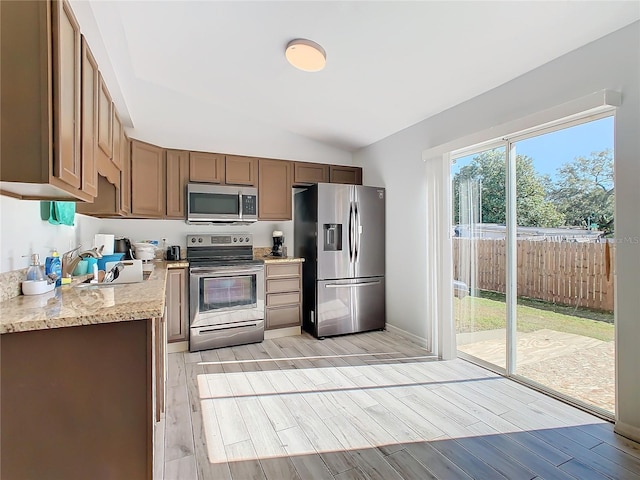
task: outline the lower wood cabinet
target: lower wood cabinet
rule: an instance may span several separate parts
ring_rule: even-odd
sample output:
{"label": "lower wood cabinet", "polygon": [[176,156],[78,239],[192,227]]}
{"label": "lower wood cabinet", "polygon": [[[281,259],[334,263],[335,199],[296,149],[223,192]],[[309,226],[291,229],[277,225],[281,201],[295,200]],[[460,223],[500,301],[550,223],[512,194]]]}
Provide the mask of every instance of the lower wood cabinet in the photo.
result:
{"label": "lower wood cabinet", "polygon": [[265,264],[266,300],[265,325],[266,330],[289,327],[301,326],[302,282],[301,272],[302,266],[301,262],[294,263],[269,263]]}
{"label": "lower wood cabinet", "polygon": [[263,159],[259,159],[258,164],[258,220],[292,220],[292,162],[281,160]]}
{"label": "lower wood cabinet", "polygon": [[187,268],[167,269],[166,292],[167,320],[167,338],[169,343],[188,340],[188,308],[187,285]]}

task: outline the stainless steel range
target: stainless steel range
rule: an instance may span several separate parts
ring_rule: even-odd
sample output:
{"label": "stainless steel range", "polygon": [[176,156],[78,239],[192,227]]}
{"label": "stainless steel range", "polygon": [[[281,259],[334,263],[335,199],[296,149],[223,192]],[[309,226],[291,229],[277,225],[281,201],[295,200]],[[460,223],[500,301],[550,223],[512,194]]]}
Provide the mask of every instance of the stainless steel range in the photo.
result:
{"label": "stainless steel range", "polygon": [[264,339],[264,321],[265,303],[264,280],[264,263],[260,260],[253,260],[253,239],[251,234],[201,234],[187,236],[187,258],[190,264],[189,274],[190,294],[190,351],[196,351],[259,342]]}

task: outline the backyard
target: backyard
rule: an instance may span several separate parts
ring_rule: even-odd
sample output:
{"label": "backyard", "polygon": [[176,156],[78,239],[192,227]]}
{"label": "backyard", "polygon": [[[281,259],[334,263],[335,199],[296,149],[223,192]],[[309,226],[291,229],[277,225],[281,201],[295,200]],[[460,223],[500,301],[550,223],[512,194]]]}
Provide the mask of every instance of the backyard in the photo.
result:
{"label": "backyard", "polygon": [[[573,307],[555,305],[537,300],[519,298],[516,311],[517,321],[516,373],[572,397],[610,412],[614,412],[615,402],[614,367],[614,334],[613,313]],[[480,297],[468,296],[454,301],[458,346],[458,350],[504,368],[506,363],[506,307],[504,294],[482,291]]]}

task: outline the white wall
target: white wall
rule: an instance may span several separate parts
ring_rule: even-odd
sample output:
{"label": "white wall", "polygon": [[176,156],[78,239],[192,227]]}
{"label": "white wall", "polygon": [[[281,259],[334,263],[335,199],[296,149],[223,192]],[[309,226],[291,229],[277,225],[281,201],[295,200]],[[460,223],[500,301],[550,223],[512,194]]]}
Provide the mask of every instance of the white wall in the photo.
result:
{"label": "white wall", "polygon": [[424,239],[429,242],[429,226],[423,221],[425,208],[423,151],[468,135],[488,130],[603,89],[619,90],[624,98],[616,114],[615,151],[616,159],[616,230],[618,238],[637,240],[620,244],[617,253],[616,313],[617,331],[617,429],[640,438],[640,352],[636,345],[640,336],[640,296],[637,291],[640,283],[640,217],[637,213],[640,197],[640,97],[639,93],[640,21],[561,57],[497,88],[397,133],[354,154],[354,163],[363,167],[365,184],[382,184],[387,187],[387,215],[389,219],[387,237],[388,322],[419,336],[426,336],[424,295],[425,287],[423,248]]}
{"label": "white wall", "polygon": [[[100,220],[83,215],[76,214],[74,226],[54,225],[42,220],[40,214],[40,201],[19,200],[0,195],[0,273],[28,267],[31,254],[38,253],[42,264],[53,247],[57,248],[60,254],[80,244],[88,248],[92,246],[94,234],[98,232]],[[28,258],[21,258],[24,254]]]}

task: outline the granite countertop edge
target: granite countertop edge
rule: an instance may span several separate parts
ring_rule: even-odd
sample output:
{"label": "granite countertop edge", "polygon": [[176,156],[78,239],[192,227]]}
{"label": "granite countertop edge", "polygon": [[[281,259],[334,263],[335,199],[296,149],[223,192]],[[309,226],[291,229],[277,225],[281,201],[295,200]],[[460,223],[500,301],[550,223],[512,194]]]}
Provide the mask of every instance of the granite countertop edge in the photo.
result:
{"label": "granite countertop edge", "polygon": [[83,326],[139,320],[161,317],[164,312],[166,276],[168,268],[180,268],[175,263],[170,265],[164,262],[157,262],[149,280],[132,284],[123,284],[106,287],[89,287],[79,288],[71,285],[57,288],[52,292],[41,295],[27,296],[21,295],[0,303],[0,334],[24,332],[76,326]]}

